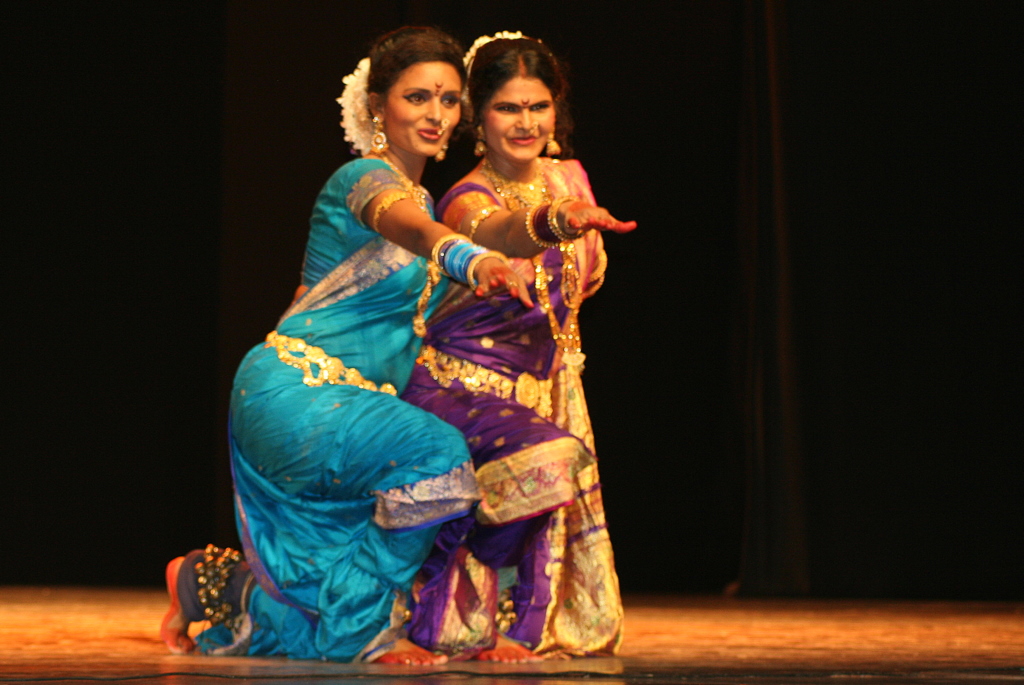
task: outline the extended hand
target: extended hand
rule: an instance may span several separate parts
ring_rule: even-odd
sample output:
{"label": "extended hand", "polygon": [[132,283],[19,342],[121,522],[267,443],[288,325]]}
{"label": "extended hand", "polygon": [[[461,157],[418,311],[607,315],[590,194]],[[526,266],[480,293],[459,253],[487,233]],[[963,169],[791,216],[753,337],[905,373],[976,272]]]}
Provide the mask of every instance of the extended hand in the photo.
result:
{"label": "extended hand", "polygon": [[527,286],[517,272],[500,259],[493,257],[487,257],[479,262],[476,268],[475,278],[478,284],[475,293],[479,298],[492,293],[507,290],[511,296],[518,298],[527,308],[533,308],[534,304],[530,298]]}
{"label": "extended hand", "polygon": [[567,226],[570,233],[575,234],[581,234],[590,229],[611,231],[617,233],[626,233],[635,229],[637,225],[635,221],[621,222],[614,217],[604,208],[575,202],[564,208],[559,208],[560,220],[563,226]]}

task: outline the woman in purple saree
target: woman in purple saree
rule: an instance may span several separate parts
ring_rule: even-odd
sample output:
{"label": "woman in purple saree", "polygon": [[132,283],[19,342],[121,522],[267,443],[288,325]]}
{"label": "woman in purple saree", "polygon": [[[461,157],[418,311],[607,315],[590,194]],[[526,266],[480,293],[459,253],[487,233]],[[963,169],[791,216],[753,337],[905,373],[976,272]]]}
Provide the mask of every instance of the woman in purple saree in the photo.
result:
{"label": "woman in purple saree", "polygon": [[467,289],[453,286],[429,322],[424,348],[402,398],[458,427],[467,439],[483,498],[474,515],[444,524],[413,588],[415,604],[409,629],[412,642],[453,657],[523,662],[541,655],[614,655],[622,639],[622,609],[612,550],[605,521],[591,427],[580,379],[583,363],[577,319],[580,304],[601,286],[607,261],[600,232],[582,230],[583,224],[624,233],[636,224],[618,222],[595,204],[585,171],[577,160],[556,161],[571,128],[565,98],[566,86],[556,59],[542,43],[514,33],[479,39],[467,55],[470,96],[476,116],[477,154],[485,159],[439,202],[438,214],[451,229],[498,246],[507,239],[506,254],[535,254],[512,262],[539,306],[529,309],[513,298],[498,296],[482,300]]}

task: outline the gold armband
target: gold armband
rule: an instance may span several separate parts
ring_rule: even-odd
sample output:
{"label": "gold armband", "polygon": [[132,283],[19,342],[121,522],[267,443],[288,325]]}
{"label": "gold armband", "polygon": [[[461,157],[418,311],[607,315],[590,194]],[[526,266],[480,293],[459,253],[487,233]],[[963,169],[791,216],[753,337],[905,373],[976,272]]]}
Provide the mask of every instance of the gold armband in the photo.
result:
{"label": "gold armband", "polygon": [[370,226],[373,231],[379,233],[379,223],[383,215],[392,208],[394,204],[403,199],[413,199],[409,193],[402,191],[394,191],[388,193],[385,197],[377,206],[374,212]]}
{"label": "gold armband", "polygon": [[502,208],[495,206],[490,206],[483,209],[470,221],[468,234],[467,235],[470,241],[472,241],[481,222]]}

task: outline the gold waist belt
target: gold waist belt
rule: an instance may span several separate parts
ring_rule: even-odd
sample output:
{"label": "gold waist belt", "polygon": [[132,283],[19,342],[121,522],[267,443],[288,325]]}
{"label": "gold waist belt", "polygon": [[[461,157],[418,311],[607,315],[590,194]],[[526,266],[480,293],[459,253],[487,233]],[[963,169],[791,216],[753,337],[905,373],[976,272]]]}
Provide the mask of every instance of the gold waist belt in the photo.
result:
{"label": "gold waist belt", "polygon": [[485,367],[437,350],[430,346],[424,346],[417,361],[427,369],[433,379],[443,387],[448,388],[454,380],[460,381],[465,389],[475,393],[486,393],[504,399],[511,399],[524,406],[533,410],[542,418],[550,418],[552,414],[552,380],[541,380],[524,372],[514,381]]}
{"label": "gold waist belt", "polygon": [[[385,383],[379,386],[372,381],[365,379],[357,369],[345,366],[339,358],[328,356],[322,348],[310,345],[300,338],[292,338],[273,331],[266,336],[266,346],[276,348],[278,358],[283,362],[303,372],[302,382],[308,386],[320,386],[325,383],[337,385],[352,385],[366,390],[377,391],[396,396],[398,391],[391,383]],[[294,352],[299,352],[303,356],[295,356]],[[317,369],[314,373],[314,365]]]}

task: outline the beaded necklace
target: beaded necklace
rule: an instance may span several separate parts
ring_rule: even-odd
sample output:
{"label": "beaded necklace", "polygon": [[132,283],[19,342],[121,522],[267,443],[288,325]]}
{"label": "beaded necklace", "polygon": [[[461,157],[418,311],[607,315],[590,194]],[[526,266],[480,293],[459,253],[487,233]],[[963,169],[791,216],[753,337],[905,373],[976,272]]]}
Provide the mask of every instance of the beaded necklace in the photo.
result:
{"label": "beaded necklace", "polygon": [[[579,310],[583,294],[579,286],[579,275],[575,245],[572,241],[563,241],[559,245],[562,261],[562,275],[561,290],[568,312],[564,325],[559,324],[551,302],[548,287],[550,278],[543,264],[543,252],[531,258],[535,274],[535,286],[540,307],[547,315],[553,338],[561,353],[562,362],[577,374],[582,371],[585,356],[582,352],[578,323]],[[551,202],[550,193],[546,179],[542,173],[532,182],[515,181],[504,176],[485,158],[480,168],[481,174],[491,183],[498,195],[504,199],[509,210],[513,212],[528,206]]]}
{"label": "beaded necklace", "polygon": [[481,173],[494,187],[496,192],[505,200],[509,210],[513,212],[524,207],[539,204],[549,203],[551,199],[546,179],[541,173],[534,180],[529,182],[516,181],[508,178],[495,169],[486,157],[480,168]]}
{"label": "beaded necklace", "polygon": [[[425,337],[427,331],[425,323],[425,311],[435,286],[440,282],[441,274],[440,268],[437,263],[429,259],[426,262],[426,280],[422,291],[417,301],[416,311],[412,320],[414,333],[421,338]],[[426,190],[416,184],[409,178],[385,155],[374,155],[374,157],[382,160],[395,174],[409,196],[424,213],[430,216],[426,200]]]}

